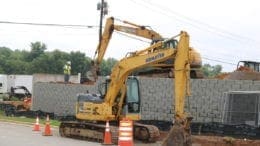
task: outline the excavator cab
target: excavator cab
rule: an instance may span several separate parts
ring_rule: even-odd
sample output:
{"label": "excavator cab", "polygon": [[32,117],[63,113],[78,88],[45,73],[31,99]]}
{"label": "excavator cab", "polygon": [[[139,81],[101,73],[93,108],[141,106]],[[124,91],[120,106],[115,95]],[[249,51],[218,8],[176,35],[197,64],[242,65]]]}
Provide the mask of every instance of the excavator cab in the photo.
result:
{"label": "excavator cab", "polygon": [[[122,110],[123,115],[122,113],[121,115],[126,116],[124,115],[138,114],[139,116],[140,110],[140,105],[141,107],[140,100],[139,82],[137,78],[133,76],[129,76],[127,80],[126,86],[127,84],[126,97],[124,99]],[[105,97],[105,92],[106,94],[109,86],[110,80],[111,79],[107,79],[105,83],[105,89],[104,87],[100,89],[104,92],[100,94],[104,97]],[[118,98],[116,100],[120,101],[120,97],[122,93],[119,93]]]}
{"label": "excavator cab", "polygon": [[[122,109],[120,116],[121,117],[128,117],[133,120],[139,120],[140,118],[140,106],[141,106],[140,102],[139,83],[137,78],[135,77],[128,77],[126,85],[126,89],[127,88],[125,96],[123,100]],[[100,104],[104,102],[105,100],[104,98],[110,84],[110,79],[106,79],[105,83],[100,84],[98,87],[99,94],[85,93],[81,93],[77,95],[77,106],[76,111],[77,115],[81,115],[93,113],[98,115],[99,114],[98,109],[94,110],[89,110],[92,108],[89,108],[87,103]],[[123,93],[119,93],[116,99],[115,104],[113,107],[113,113],[116,115],[120,106],[119,107],[121,95]]]}
{"label": "excavator cab", "polygon": [[164,42],[163,48],[176,48],[178,43],[178,41],[174,39],[169,39],[169,40]]}
{"label": "excavator cab", "polygon": [[239,68],[244,67],[256,72],[260,72],[260,62],[250,61],[239,61],[237,65],[237,70],[239,70]]}

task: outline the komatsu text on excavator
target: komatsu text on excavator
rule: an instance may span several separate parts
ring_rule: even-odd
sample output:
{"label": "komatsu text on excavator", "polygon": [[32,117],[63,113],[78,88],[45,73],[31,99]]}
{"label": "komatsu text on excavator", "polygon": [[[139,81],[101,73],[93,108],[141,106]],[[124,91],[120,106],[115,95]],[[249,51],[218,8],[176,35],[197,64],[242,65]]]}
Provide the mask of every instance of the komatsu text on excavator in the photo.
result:
{"label": "komatsu text on excavator", "polygon": [[[191,119],[187,117],[184,111],[184,106],[185,98],[189,93],[190,62],[189,59],[189,35],[183,31],[180,34],[167,40],[159,41],[147,48],[142,50],[130,53],[124,58],[122,59],[113,67],[109,82],[107,82],[104,94],[78,94],[78,98],[76,106],[76,115],[77,121],[63,121],[60,125],[59,129],[61,136],[87,138],[97,141],[103,141],[103,135],[105,128],[105,121],[109,120],[111,124],[110,128],[112,135],[112,141],[116,144],[118,136],[118,121],[126,117],[134,121],[134,137],[145,142],[155,142],[159,136],[159,132],[158,128],[152,125],[149,125],[138,123],[141,118],[141,108],[138,81],[135,77],[129,77],[133,71],[146,67],[150,67],[157,66],[159,63],[170,59],[174,61],[174,65],[172,67],[174,71],[175,77],[174,81],[175,85],[173,89],[175,94],[174,98],[175,102],[174,107],[174,128],[164,142],[165,145],[180,144],[186,144],[190,143],[190,135],[189,124]],[[176,37],[179,37],[179,41],[176,47]]]}
{"label": "komatsu text on excavator", "polygon": [[[151,40],[151,44],[153,44],[159,41],[162,41],[167,39],[163,37],[159,34],[159,33],[145,26],[138,25],[127,21],[123,21],[118,19],[113,18],[115,17],[110,17],[108,18],[107,18],[105,27],[102,36],[102,38],[97,47],[92,64],[91,70],[87,74],[89,80],[95,81],[100,74],[100,70],[99,67],[103,59],[107,49],[114,30],[125,33],[148,39]],[[152,67],[142,68],[144,70],[138,70],[138,75],[146,75],[153,76],[153,74],[158,75],[162,74],[164,78],[164,76],[170,77],[174,77],[173,71],[171,70],[174,62],[170,61],[171,60],[166,60],[166,61],[158,63]],[[203,77],[201,69],[202,64],[202,60],[200,55],[196,50],[191,47],[189,49],[191,70],[190,74],[192,78],[201,78]],[[119,25],[115,24],[115,20],[122,22],[122,25]],[[174,43],[175,47],[178,43],[178,41],[177,40],[173,40],[175,44]]]}

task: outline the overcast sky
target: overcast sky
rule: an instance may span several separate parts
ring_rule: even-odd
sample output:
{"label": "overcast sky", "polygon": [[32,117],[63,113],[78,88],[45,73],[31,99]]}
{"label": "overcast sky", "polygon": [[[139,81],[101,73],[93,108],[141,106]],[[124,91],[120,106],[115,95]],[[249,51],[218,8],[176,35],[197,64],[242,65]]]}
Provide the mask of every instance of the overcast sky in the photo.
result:
{"label": "overcast sky", "polygon": [[[112,16],[116,18],[129,21],[137,24],[150,26],[165,37],[170,37],[176,35],[182,30],[187,31],[190,35],[190,46],[194,47],[202,55],[203,63],[209,63],[213,65],[219,64],[223,66],[223,71],[233,71],[236,67],[236,63],[240,60],[253,60],[260,61],[260,40],[260,5],[258,0],[197,0],[195,1],[189,0],[107,0],[109,7],[108,17]],[[5,0],[1,0],[0,21],[40,23],[86,25],[95,26],[91,28],[67,27],[41,26],[6,24],[0,23],[0,46],[10,47],[11,49],[30,50],[30,42],[40,41],[46,44],[49,52],[56,49],[68,52],[75,51],[80,51],[84,53],[89,57],[93,57],[98,41],[98,29],[100,12],[97,9],[97,4],[101,0]],[[127,37],[118,33],[114,33],[108,48],[105,58],[112,57],[118,59],[124,57],[127,52],[143,49],[150,44],[146,42]]]}

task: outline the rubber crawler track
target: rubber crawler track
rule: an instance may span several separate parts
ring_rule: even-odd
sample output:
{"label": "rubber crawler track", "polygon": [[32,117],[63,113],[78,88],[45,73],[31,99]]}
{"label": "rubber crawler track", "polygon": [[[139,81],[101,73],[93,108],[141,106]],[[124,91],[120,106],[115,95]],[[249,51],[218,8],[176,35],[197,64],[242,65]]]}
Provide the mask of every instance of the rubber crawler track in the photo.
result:
{"label": "rubber crawler track", "polygon": [[[71,121],[61,122],[59,129],[59,132],[62,137],[66,137],[80,139],[89,140],[87,141],[103,142],[105,128],[105,124],[101,124],[82,122]],[[156,142],[159,136],[160,136],[158,128],[152,125],[147,125],[134,122],[134,138],[142,141],[146,143]],[[117,145],[118,139],[118,127],[116,126],[111,126],[110,124],[110,129],[112,136],[112,142]]]}

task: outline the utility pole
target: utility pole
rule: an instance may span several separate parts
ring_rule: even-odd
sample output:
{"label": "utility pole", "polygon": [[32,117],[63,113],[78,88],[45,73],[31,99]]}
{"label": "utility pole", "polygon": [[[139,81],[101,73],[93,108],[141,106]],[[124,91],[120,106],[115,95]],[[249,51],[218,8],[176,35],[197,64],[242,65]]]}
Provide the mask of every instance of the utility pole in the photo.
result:
{"label": "utility pole", "polygon": [[97,5],[97,10],[100,10],[100,19],[99,34],[99,42],[101,42],[102,38],[102,28],[103,16],[106,15],[107,15],[108,11],[108,5],[106,1],[102,0],[101,0],[101,4],[100,1]]}

